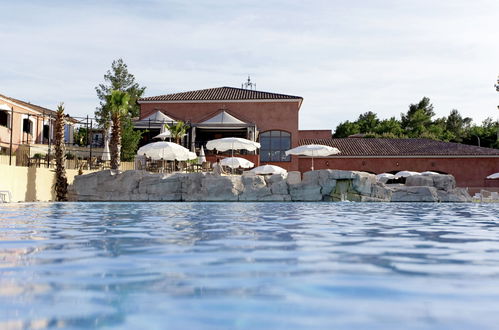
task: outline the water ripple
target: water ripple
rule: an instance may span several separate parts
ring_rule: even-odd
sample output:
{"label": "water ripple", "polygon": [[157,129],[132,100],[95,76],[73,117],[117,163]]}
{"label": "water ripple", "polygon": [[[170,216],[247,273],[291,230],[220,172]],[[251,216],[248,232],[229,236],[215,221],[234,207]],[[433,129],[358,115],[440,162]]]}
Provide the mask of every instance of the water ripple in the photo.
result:
{"label": "water ripple", "polygon": [[0,328],[86,328],[91,327],[162,328],[166,321],[171,328],[231,329],[236,328],[375,328],[494,328],[499,320],[496,311],[499,307],[499,204],[287,203],[35,203],[0,205]]}

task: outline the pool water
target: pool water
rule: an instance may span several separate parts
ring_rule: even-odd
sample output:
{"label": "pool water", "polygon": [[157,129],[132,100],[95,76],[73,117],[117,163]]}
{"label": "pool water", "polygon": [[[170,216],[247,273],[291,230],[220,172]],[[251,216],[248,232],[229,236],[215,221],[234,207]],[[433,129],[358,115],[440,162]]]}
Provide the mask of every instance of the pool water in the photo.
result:
{"label": "pool water", "polygon": [[494,329],[499,323],[499,204],[337,203],[30,203],[0,205],[0,329],[49,328],[190,329],[475,329]]}

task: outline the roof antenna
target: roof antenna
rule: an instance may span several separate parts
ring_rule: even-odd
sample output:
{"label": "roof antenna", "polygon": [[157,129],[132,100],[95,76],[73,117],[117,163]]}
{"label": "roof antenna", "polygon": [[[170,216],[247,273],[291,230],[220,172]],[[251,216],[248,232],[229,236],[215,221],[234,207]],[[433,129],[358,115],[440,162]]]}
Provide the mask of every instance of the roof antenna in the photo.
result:
{"label": "roof antenna", "polygon": [[256,90],[256,83],[251,82],[250,76],[248,75],[247,81],[241,85],[241,88],[244,89]]}

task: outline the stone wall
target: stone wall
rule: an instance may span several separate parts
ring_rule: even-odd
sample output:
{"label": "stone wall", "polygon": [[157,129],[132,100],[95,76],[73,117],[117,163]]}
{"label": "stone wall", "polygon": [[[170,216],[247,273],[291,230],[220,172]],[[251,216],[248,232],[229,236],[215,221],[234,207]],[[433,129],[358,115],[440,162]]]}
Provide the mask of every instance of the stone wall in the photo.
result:
{"label": "stone wall", "polygon": [[154,174],[143,171],[128,171],[122,172],[108,170],[75,177],[74,183],[70,188],[71,199],[77,201],[327,201],[398,202],[411,201],[434,202],[468,202],[472,200],[465,190],[455,187],[455,179],[449,175],[428,176],[423,179],[408,179],[406,185],[386,185],[376,181],[375,175],[363,172],[335,170],[322,170],[305,172],[302,180],[299,172],[290,172],[286,175],[278,175],[262,176],[249,173],[241,176],[219,176],[209,173],[192,173]]}

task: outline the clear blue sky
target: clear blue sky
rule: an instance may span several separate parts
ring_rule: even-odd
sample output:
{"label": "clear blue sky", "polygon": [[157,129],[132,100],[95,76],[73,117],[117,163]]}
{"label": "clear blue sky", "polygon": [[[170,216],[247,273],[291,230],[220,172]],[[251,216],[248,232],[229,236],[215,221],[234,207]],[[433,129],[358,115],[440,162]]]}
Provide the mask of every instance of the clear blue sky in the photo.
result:
{"label": "clear blue sky", "polygon": [[379,114],[381,118],[397,117],[425,95],[431,98],[438,116],[446,116],[454,108],[478,122],[487,117],[499,118],[499,95],[493,86],[499,72],[499,0],[460,0],[302,1],[283,0],[249,1],[220,0],[214,1],[53,1],[0,1],[2,21],[0,31],[0,93],[51,108],[64,100],[68,114],[76,116],[92,115],[98,103],[94,87],[98,85],[114,59],[123,58],[140,84],[147,87],[146,96],[223,86],[239,87],[249,73],[259,90],[304,96],[299,125],[303,129],[333,129],[341,121],[356,119],[359,114],[371,110]]}

